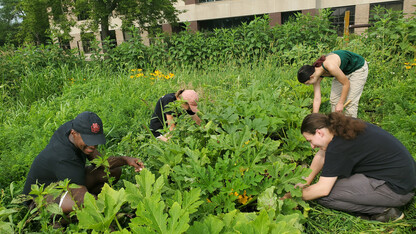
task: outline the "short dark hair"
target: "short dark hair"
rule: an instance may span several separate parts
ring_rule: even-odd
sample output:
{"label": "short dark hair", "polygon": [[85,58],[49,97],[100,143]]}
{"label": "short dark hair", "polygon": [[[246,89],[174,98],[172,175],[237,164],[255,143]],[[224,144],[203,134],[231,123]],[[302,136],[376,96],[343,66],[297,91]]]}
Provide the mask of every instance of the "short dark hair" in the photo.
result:
{"label": "short dark hair", "polygon": [[304,83],[309,80],[311,75],[315,72],[315,67],[310,65],[303,65],[299,70],[297,74],[298,80],[300,83]]}

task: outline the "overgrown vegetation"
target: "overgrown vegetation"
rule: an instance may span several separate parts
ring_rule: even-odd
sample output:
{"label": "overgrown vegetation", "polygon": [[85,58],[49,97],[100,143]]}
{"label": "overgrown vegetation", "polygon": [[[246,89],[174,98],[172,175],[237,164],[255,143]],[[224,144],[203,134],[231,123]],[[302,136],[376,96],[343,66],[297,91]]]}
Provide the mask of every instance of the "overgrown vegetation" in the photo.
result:
{"label": "overgrown vegetation", "polygon": [[[377,9],[377,21],[364,36],[350,36],[348,44],[331,29],[326,10],[317,17],[299,15],[294,21],[269,29],[267,18],[259,19],[238,28],[217,30],[209,34],[183,32],[174,36],[160,35],[150,47],[143,46],[138,36],[116,48],[107,48],[104,54],[95,51],[90,62],[74,51],[64,51],[53,45],[42,47],[2,48],[0,66],[2,99],[0,137],[0,186],[2,190],[0,202],[0,229],[2,233],[25,232],[108,232],[113,229],[120,233],[239,233],[288,233],[415,232],[416,206],[415,200],[404,209],[406,217],[403,221],[385,224],[361,220],[345,213],[327,209],[316,204],[302,201],[300,190],[293,188],[310,171],[303,166],[309,164],[314,153],[298,131],[303,116],[310,112],[313,93],[311,87],[299,84],[295,77],[299,67],[334,49],[347,49],[363,55],[369,63],[369,76],[360,104],[359,117],[382,127],[402,141],[412,154],[416,156],[416,96],[416,75],[415,18],[405,19],[400,13]],[[127,167],[122,181],[112,186],[106,185],[97,200],[87,194],[84,206],[70,214],[80,222],[71,224],[65,229],[54,229],[52,224],[60,218],[60,210],[56,206],[48,206],[40,197],[36,208],[30,211],[22,204],[19,196],[29,168],[35,156],[45,147],[54,131],[63,123],[85,110],[95,111],[103,120],[108,143],[99,150],[106,155],[128,155],[141,158],[147,169],[137,174]],[[156,100],[162,95],[183,87],[192,88],[200,93],[199,113],[203,122],[200,128],[182,114],[169,143],[158,141],[146,130]],[[66,189],[65,182],[47,188],[39,187],[33,192],[40,195],[58,194]],[[322,111],[329,111],[329,100],[330,81],[324,81]],[[295,198],[282,201],[278,198],[290,191]]]}

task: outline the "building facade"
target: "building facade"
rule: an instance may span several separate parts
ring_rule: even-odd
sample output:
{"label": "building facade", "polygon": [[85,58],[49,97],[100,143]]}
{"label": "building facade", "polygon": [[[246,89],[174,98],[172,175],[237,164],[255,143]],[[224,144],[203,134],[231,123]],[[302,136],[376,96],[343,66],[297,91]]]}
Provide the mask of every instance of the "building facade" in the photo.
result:
{"label": "building facade", "polygon": [[[399,1],[383,0],[184,0],[179,2],[174,6],[179,10],[184,12],[179,15],[179,26],[173,26],[169,24],[162,25],[163,32],[174,33],[183,29],[180,25],[187,21],[191,30],[196,31],[208,31],[217,28],[224,28],[237,26],[244,22],[249,22],[257,16],[269,15],[270,21],[270,25],[273,26],[283,24],[297,13],[316,15],[320,9],[329,9],[333,10],[333,24],[341,30],[344,26],[344,18],[346,10],[350,12],[350,32],[360,34],[366,29],[364,26],[369,23],[371,9],[377,6],[382,6],[389,9],[398,10],[402,10],[409,18],[416,9],[416,0],[403,0]],[[121,21],[117,18],[112,20],[111,25],[115,25],[111,30],[111,38],[119,44],[128,39],[128,35],[124,33],[117,25],[121,26]],[[75,39],[70,43],[70,48],[76,48],[87,52],[85,44],[87,43],[81,36],[79,29],[74,28],[71,34]],[[145,34],[143,35],[145,45],[150,43]],[[99,34],[95,34],[96,40],[101,40]]]}

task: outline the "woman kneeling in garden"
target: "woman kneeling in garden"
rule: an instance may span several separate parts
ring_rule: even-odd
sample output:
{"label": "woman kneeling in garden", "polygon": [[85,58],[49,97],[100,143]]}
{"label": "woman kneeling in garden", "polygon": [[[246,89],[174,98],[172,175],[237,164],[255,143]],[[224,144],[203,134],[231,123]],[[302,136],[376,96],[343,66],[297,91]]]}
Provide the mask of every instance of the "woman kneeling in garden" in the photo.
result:
{"label": "woman kneeling in garden", "polygon": [[[400,141],[386,131],[374,125],[355,118],[345,116],[341,113],[335,112],[327,115],[316,113],[310,114],[304,118],[301,128],[301,132],[313,149],[317,147],[320,149],[315,156],[310,167],[313,171],[306,179],[307,183],[303,186],[303,200],[317,200],[317,202],[326,207],[357,214],[370,219],[385,222],[392,220],[402,219],[405,215],[397,208],[406,204],[413,198],[416,185],[416,162],[410,153]],[[309,186],[319,171],[323,171],[317,183]]]}

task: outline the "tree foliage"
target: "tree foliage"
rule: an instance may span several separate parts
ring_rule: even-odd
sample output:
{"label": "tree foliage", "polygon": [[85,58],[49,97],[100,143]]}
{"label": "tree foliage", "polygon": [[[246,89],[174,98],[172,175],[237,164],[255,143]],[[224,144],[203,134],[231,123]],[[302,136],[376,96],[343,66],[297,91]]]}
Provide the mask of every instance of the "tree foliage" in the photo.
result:
{"label": "tree foliage", "polygon": [[[71,27],[78,27],[82,32],[101,31],[101,39],[108,38],[111,27],[120,26],[113,23],[112,19],[118,17],[122,20],[122,27],[126,28],[133,25],[137,27],[142,31],[151,29],[166,22],[176,22],[179,11],[172,5],[178,1],[176,0],[72,0],[0,0],[0,5],[7,6],[0,9],[0,28],[2,29],[9,25],[14,16],[22,19],[18,34],[14,37],[21,43],[26,42],[33,42],[37,44],[45,44],[52,38],[69,42],[72,38],[70,35]],[[80,19],[82,23],[77,23]]]}
{"label": "tree foliage", "polygon": [[0,31],[2,32],[0,35],[0,45],[4,45],[6,42],[10,42],[14,41],[13,39],[17,32],[19,24],[20,24],[18,20],[18,12],[16,8],[16,6],[19,0],[0,0]]}

